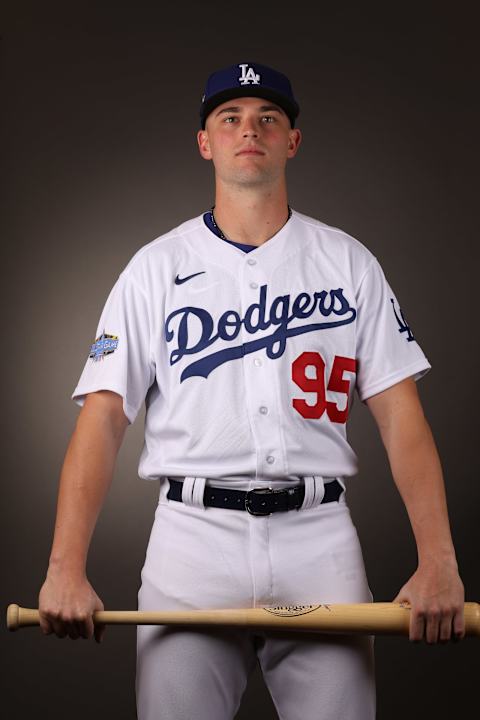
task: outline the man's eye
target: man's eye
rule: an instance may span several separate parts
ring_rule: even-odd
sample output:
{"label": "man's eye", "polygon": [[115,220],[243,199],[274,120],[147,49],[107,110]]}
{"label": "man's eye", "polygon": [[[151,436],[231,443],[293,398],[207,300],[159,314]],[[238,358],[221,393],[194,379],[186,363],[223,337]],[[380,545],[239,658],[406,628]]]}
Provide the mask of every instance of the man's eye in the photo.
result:
{"label": "man's eye", "polygon": [[276,119],[272,116],[263,116],[262,120],[268,123],[276,121],[274,120]]}
{"label": "man's eye", "polygon": [[224,120],[226,123],[230,123],[230,121],[234,121],[236,119],[235,116],[228,116],[224,118]]}

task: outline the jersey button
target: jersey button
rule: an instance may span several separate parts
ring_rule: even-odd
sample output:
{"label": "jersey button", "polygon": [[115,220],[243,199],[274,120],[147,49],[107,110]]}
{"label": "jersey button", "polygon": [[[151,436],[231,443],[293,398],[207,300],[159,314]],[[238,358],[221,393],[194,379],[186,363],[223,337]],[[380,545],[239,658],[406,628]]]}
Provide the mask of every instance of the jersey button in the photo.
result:
{"label": "jersey button", "polygon": [[254,361],[254,365],[258,367],[262,365],[262,363],[261,359],[257,358],[255,358]]}
{"label": "jersey button", "polygon": [[265,414],[264,415],[268,413],[268,408],[265,406],[261,406],[259,409],[261,414]]}
{"label": "jersey button", "polygon": [[254,282],[251,282],[250,285],[250,287],[254,289],[258,288],[258,283]]}
{"label": "jersey button", "polygon": [[266,459],[269,464],[270,464],[274,463],[275,459],[274,456],[269,455]]}
{"label": "jersey button", "polygon": [[256,264],[256,260],[252,258],[248,258],[247,261],[249,265],[254,265]]}

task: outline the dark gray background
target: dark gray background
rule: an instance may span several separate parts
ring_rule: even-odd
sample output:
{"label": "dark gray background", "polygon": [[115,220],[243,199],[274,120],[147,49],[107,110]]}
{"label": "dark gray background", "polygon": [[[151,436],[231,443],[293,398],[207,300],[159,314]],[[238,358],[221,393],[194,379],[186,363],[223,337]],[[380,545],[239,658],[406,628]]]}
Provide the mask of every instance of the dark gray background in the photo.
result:
{"label": "dark gray background", "polygon": [[[480,600],[478,564],[478,455],[476,429],[478,350],[474,287],[478,284],[478,226],[474,212],[478,203],[478,73],[474,16],[458,3],[446,10],[437,3],[381,8],[316,5],[316,11],[272,2],[163,7],[161,4],[12,3],[2,17],[5,188],[2,194],[3,427],[3,602],[35,607],[47,566],[54,520],[58,474],[78,410],[69,398],[82,369],[103,303],[121,269],[140,246],[207,208],[213,200],[213,173],[196,151],[197,112],[207,74],[229,63],[256,60],[287,72],[299,99],[304,143],[289,169],[290,204],[297,210],[349,231],[377,255],[433,370],[418,385],[444,466],[453,536],[468,600]],[[5,718],[134,718],[135,629],[109,627],[103,645],[45,637],[32,628],[13,635],[2,630]],[[360,458],[360,472],[348,485],[349,503],[362,540],[370,583],[376,600],[391,600],[416,567],[416,553],[406,513],[391,478],[385,453],[369,411],[357,401],[350,424],[350,439]],[[474,703],[480,641],[470,638],[455,646],[412,645],[404,638],[377,638],[378,719],[449,718],[464,703]],[[92,541],[88,576],[108,608],[135,608],[140,572],[157,497],[157,486],[137,479],[143,417],[128,432],[119,457],[115,479]],[[252,679],[237,717],[276,717],[258,672]]]}

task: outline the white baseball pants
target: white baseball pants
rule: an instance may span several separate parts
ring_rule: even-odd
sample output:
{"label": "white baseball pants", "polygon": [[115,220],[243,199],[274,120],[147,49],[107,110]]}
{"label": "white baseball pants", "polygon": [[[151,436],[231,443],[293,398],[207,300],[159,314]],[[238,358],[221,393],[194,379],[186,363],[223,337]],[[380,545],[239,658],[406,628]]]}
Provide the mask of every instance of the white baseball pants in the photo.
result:
{"label": "white baseball pants", "polygon": [[[371,602],[373,598],[367,582],[361,548],[343,492],[339,502],[320,504],[325,483],[321,477],[305,477],[305,497],[302,508],[263,517],[236,510],[203,507],[204,478],[185,478],[183,490],[184,503],[166,499],[169,481],[163,481],[142,573],[138,601],[138,609],[194,609],[358,602]],[[330,636],[317,634],[223,628],[183,629],[164,626],[139,626],[137,633],[137,673],[136,684],[138,720],[233,720],[250,676],[258,660],[280,720],[373,720],[375,716],[375,692],[373,636]],[[269,486],[272,482],[249,481],[213,484],[245,489]],[[275,482],[275,488],[289,485]]]}

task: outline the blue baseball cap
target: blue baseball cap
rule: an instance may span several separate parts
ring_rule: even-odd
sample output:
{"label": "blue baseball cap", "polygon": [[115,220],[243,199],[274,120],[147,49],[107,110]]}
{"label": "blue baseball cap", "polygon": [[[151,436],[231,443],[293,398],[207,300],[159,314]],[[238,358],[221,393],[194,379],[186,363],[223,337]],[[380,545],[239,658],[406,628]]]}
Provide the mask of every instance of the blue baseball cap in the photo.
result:
{"label": "blue baseball cap", "polygon": [[208,77],[200,110],[201,126],[204,130],[207,117],[217,106],[231,99],[245,96],[264,98],[271,101],[281,107],[290,119],[291,127],[293,128],[300,109],[294,97],[290,82],[285,75],[269,67],[255,63],[240,63],[215,72]]}

